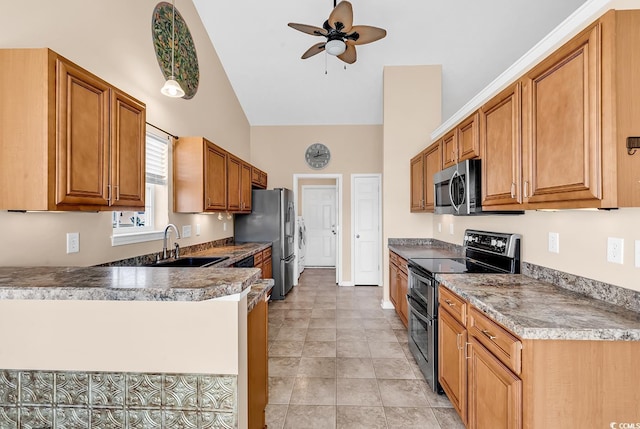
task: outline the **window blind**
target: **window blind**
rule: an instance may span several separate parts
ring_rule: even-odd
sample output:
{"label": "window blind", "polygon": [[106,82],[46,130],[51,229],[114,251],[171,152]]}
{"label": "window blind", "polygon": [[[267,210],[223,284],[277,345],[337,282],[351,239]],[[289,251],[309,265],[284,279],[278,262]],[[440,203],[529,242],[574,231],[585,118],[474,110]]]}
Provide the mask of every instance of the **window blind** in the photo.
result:
{"label": "window blind", "polygon": [[168,145],[167,139],[147,132],[146,137],[146,182],[154,184],[163,185],[167,185],[167,153]]}

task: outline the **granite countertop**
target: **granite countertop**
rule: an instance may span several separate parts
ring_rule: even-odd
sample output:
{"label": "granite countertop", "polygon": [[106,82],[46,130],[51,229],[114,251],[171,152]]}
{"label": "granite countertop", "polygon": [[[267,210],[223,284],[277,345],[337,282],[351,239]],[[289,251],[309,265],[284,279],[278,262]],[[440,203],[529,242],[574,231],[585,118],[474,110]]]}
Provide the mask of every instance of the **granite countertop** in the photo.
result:
{"label": "granite countertop", "polygon": [[252,311],[255,306],[259,301],[264,300],[267,294],[273,287],[274,283],[273,279],[264,279],[257,282],[252,285],[247,297],[248,313]]}
{"label": "granite countertop", "polygon": [[390,245],[387,247],[392,251],[405,259],[420,258],[444,258],[461,257],[460,253],[450,250],[442,248],[432,248],[416,245]]}
{"label": "granite countertop", "polygon": [[510,330],[522,339],[558,340],[615,340],[640,341],[640,313],[596,299],[541,281],[523,275],[499,274],[436,274],[436,280],[462,297],[484,313]]}
{"label": "granite countertop", "polygon": [[213,248],[187,254],[182,256],[227,256],[228,258],[212,267],[194,268],[129,266],[70,267],[0,267],[0,299],[53,300],[100,300],[123,301],[201,301],[239,293],[256,283],[261,281],[259,268],[228,268],[235,262],[268,248],[272,243],[239,243],[239,244]]}
{"label": "granite countertop", "polygon": [[233,245],[214,247],[207,249],[182,255],[182,257],[190,256],[197,257],[220,256],[226,256],[229,258],[214,265],[217,267],[228,267],[244,258],[255,254],[267,248],[273,246],[271,242],[253,242],[249,243],[237,243]]}

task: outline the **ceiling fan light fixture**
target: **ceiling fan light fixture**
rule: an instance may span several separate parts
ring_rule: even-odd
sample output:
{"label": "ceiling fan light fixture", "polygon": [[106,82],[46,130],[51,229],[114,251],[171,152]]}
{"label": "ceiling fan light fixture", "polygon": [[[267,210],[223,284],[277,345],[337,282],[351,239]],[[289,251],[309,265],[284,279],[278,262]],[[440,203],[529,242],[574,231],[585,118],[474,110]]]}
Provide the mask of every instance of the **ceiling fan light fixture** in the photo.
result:
{"label": "ceiling fan light fixture", "polygon": [[344,53],[346,49],[346,44],[344,41],[337,39],[333,39],[335,40],[329,40],[325,45],[325,50],[328,54],[336,56],[340,55]]}
{"label": "ceiling fan light fixture", "polygon": [[161,93],[166,96],[175,98],[179,98],[185,96],[185,91],[181,88],[180,84],[176,81],[174,76],[170,76],[161,89]]}

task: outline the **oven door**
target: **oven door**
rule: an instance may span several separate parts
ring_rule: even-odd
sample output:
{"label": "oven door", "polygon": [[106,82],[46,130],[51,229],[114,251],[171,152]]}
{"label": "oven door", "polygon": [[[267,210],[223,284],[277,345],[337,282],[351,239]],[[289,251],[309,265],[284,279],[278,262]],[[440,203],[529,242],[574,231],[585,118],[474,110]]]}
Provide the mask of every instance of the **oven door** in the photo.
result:
{"label": "oven door", "polygon": [[428,384],[432,390],[437,391],[438,386],[437,381],[437,353],[436,346],[437,319],[432,318],[428,315],[425,307],[417,300],[410,295],[407,295],[409,309],[408,320],[409,347]]}

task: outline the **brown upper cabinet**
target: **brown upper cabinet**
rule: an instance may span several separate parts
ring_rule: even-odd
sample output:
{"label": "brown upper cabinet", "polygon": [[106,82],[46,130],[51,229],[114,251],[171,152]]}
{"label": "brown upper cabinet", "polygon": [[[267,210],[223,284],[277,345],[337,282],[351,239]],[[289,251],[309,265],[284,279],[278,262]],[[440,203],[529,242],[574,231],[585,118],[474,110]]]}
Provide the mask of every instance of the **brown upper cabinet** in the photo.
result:
{"label": "brown upper cabinet", "polygon": [[182,137],[174,142],[173,155],[174,212],[211,212],[227,210],[227,152],[223,149],[202,137]]}
{"label": "brown upper cabinet", "polygon": [[[218,212],[225,211],[233,213],[251,213],[252,166],[241,159],[202,137],[182,137],[175,141],[173,151],[174,211],[190,213],[205,212]],[[264,182],[266,188],[266,173],[264,173]]]}
{"label": "brown upper cabinet", "polygon": [[452,166],[461,161],[474,158],[480,156],[479,123],[479,112],[475,112],[459,124],[454,129],[449,132],[440,140],[440,144],[442,153],[442,169]]}
{"label": "brown upper cabinet", "polygon": [[229,154],[227,160],[228,182],[228,211],[236,213],[244,213],[251,212],[251,167],[248,163],[233,155]]}
{"label": "brown upper cabinet", "polygon": [[439,143],[434,143],[411,160],[410,164],[411,174],[411,212],[433,212],[434,208],[434,189],[433,174],[440,170],[441,162],[441,147]]}
{"label": "brown upper cabinet", "polygon": [[483,165],[483,208],[493,210],[555,208],[608,208],[640,205],[640,155],[628,155],[626,147],[626,137],[640,135],[640,105],[635,101],[640,95],[640,87],[634,74],[640,69],[640,55],[636,53],[640,40],[640,10],[610,11],[529,71],[516,83],[481,108],[481,134]]}
{"label": "brown upper cabinet", "polygon": [[251,183],[254,188],[263,189],[267,189],[267,173],[261,170],[256,167],[252,166],[251,169]]}
{"label": "brown upper cabinet", "polygon": [[483,106],[480,112],[481,145],[483,154],[482,161],[482,207],[510,204],[518,204],[522,202],[521,184],[522,178],[521,121],[521,90],[520,83],[516,83],[505,90]]}
{"label": "brown upper cabinet", "polygon": [[135,209],[144,207],[145,173],[145,105],[49,49],[2,49],[0,53],[0,63],[4,65],[0,70],[0,121],[2,125],[0,135],[0,210],[121,210],[127,208]]}

